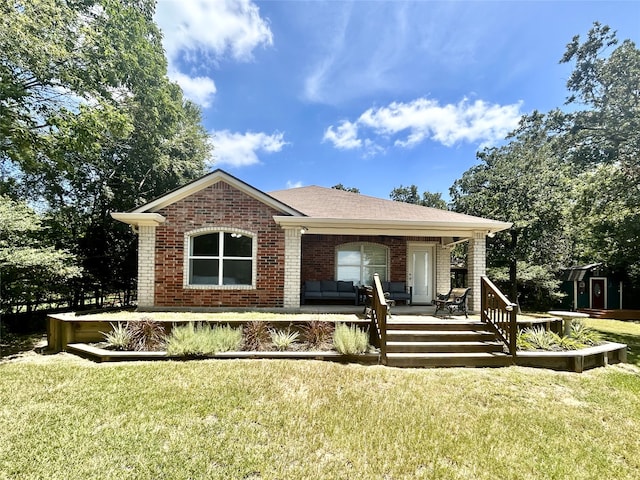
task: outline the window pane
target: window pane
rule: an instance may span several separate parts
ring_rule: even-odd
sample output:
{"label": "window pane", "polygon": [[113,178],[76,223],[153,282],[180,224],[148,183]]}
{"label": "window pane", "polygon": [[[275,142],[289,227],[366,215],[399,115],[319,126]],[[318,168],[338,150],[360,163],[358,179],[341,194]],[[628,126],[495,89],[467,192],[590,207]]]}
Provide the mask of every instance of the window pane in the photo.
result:
{"label": "window pane", "polygon": [[378,273],[381,281],[386,281],[386,267],[381,266],[377,267],[365,267],[363,274],[364,277],[362,282],[366,285],[373,285],[373,277],[375,273]]}
{"label": "window pane", "polygon": [[360,249],[356,250],[339,250],[337,256],[337,261],[338,265],[360,265]]}
{"label": "window pane", "polygon": [[337,266],[337,280],[346,281],[352,281],[356,284],[360,283],[360,266]]}
{"label": "window pane", "polygon": [[223,285],[251,285],[252,281],[252,260],[225,260],[223,264]]}
{"label": "window pane", "polygon": [[386,265],[386,248],[372,245],[364,245],[363,248],[363,265]]}
{"label": "window pane", "polygon": [[193,285],[218,285],[218,270],[219,262],[218,260],[204,259],[192,259],[190,262],[190,276],[189,283]]}
{"label": "window pane", "polygon": [[202,235],[193,237],[192,249],[191,256],[219,256],[219,233],[214,233],[210,234]]}
{"label": "window pane", "polygon": [[243,257],[252,257],[252,239],[253,238],[234,233],[225,233],[224,244],[224,256]]}

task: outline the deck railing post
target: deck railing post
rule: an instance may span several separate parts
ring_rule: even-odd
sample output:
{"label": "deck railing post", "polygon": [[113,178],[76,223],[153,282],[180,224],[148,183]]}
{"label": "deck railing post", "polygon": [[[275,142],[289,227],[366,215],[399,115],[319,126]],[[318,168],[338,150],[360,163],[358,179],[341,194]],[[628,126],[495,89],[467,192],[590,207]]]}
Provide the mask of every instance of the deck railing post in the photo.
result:
{"label": "deck railing post", "polygon": [[388,309],[381,282],[377,273],[373,277],[374,282],[372,300],[372,315],[376,324],[380,339],[380,356],[382,365],[387,363],[386,353],[386,324]]}
{"label": "deck railing post", "polygon": [[517,348],[517,309],[515,308],[515,304],[512,304],[512,309],[510,313],[510,354],[514,357],[516,356]]}

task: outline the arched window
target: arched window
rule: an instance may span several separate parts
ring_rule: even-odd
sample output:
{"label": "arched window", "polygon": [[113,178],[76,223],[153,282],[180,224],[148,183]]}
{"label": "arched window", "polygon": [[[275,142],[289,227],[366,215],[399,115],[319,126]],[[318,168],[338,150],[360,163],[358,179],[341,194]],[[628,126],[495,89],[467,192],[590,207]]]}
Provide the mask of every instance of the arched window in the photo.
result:
{"label": "arched window", "polygon": [[374,273],[378,273],[382,281],[387,280],[388,258],[388,250],[387,246],[370,243],[352,243],[338,246],[336,250],[336,280],[352,281],[356,284],[361,285],[372,285]]}
{"label": "arched window", "polygon": [[216,231],[189,237],[189,250],[187,271],[188,279],[188,285],[219,286],[228,285],[251,286],[253,281],[254,260],[253,237],[239,233],[224,231]]}

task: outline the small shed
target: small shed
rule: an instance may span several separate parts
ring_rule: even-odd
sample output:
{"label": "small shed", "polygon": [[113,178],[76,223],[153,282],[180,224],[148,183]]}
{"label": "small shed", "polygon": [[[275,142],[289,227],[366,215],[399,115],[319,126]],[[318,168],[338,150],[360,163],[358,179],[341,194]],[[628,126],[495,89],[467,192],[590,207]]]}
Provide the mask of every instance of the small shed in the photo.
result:
{"label": "small shed", "polygon": [[568,295],[565,300],[565,307],[572,310],[585,309],[614,310],[623,308],[623,280],[621,276],[610,271],[601,263],[593,263],[585,265],[569,267],[563,271],[561,290]]}

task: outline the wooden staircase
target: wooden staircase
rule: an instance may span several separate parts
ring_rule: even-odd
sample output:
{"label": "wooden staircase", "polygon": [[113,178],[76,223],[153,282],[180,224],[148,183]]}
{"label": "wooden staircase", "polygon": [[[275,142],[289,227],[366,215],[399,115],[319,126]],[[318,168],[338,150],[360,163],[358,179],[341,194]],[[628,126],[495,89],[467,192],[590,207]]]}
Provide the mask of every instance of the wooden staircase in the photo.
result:
{"label": "wooden staircase", "polygon": [[495,367],[513,365],[513,358],[504,351],[504,345],[492,330],[490,325],[483,322],[463,319],[418,317],[389,318],[386,323],[386,365],[397,367]]}

